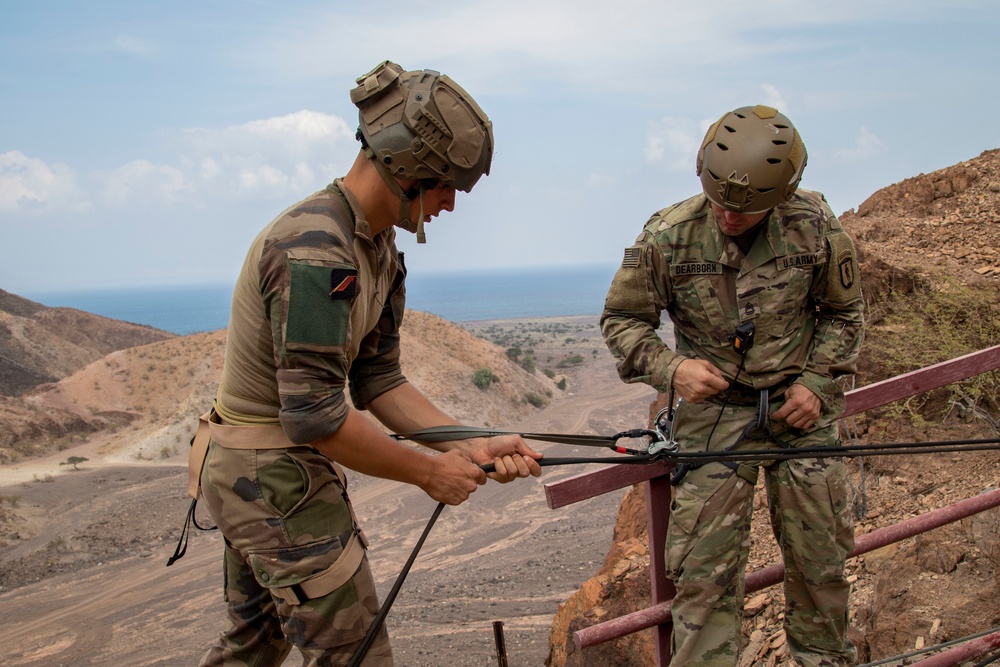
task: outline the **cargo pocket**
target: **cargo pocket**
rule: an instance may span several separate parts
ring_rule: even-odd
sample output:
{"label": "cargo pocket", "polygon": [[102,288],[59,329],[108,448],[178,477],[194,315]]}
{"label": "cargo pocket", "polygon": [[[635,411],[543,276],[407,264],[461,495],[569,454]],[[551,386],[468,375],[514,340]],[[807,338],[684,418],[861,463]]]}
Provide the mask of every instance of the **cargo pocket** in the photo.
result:
{"label": "cargo pocket", "polygon": [[691,491],[689,487],[682,485],[675,487],[671,508],[670,523],[685,533],[689,535],[693,532],[704,509],[706,500]]}
{"label": "cargo pocket", "polygon": [[319,542],[293,547],[285,547],[273,549],[253,549],[248,552],[254,575],[262,586],[269,588],[291,587],[325,570],[335,562],[343,550],[344,544],[340,537],[332,537]]}
{"label": "cargo pocket", "polygon": [[249,557],[254,576],[260,584],[269,590],[274,598],[286,638],[296,646],[329,648],[357,642],[364,637],[366,626],[372,615],[364,605],[377,604],[370,572],[365,559],[344,584],[330,590],[314,591],[312,598],[302,590],[301,584],[332,567],[343,552],[344,542],[339,538],[332,538],[325,541],[299,547],[251,551]]}

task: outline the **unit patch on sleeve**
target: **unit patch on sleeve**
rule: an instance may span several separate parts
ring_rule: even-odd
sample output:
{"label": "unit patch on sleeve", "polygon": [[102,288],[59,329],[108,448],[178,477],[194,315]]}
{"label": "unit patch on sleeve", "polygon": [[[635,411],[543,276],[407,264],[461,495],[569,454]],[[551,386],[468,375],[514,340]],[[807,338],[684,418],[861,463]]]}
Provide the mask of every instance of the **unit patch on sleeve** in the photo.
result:
{"label": "unit patch on sleeve", "polygon": [[356,295],[357,285],[357,270],[349,268],[331,268],[330,281],[331,288],[329,294],[332,299],[351,299]]}
{"label": "unit patch on sleeve", "polygon": [[830,248],[830,258],[827,277],[828,297],[833,303],[846,303],[860,297],[861,289],[853,242],[847,234],[841,231],[830,234],[826,237]]}

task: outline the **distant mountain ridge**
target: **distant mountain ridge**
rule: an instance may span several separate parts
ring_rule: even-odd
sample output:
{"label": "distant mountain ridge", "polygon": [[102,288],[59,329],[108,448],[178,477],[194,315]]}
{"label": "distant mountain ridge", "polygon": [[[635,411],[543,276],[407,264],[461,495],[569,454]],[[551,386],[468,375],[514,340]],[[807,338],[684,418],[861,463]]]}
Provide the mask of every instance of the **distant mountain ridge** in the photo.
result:
{"label": "distant mountain ridge", "polygon": [[112,352],[173,338],[174,334],[147,326],[119,321],[70,308],[52,308],[0,289],[0,396],[17,396],[40,384],[57,381]]}
{"label": "distant mountain ridge", "polygon": [[[107,450],[122,451],[122,457],[131,460],[167,459],[185,454],[184,446],[196,426],[197,416],[211,405],[222,371],[227,330],[181,336],[150,327],[118,321],[69,308],[50,308],[0,289],[0,464],[66,447],[100,433],[115,434]],[[408,379],[453,417],[473,425],[506,424],[538,409],[533,403],[546,402],[552,396],[556,381],[539,373],[530,373],[508,357],[503,349],[435,315],[407,309],[401,332],[402,364]],[[486,367],[497,379],[486,391],[475,387],[471,379],[476,370]]]}

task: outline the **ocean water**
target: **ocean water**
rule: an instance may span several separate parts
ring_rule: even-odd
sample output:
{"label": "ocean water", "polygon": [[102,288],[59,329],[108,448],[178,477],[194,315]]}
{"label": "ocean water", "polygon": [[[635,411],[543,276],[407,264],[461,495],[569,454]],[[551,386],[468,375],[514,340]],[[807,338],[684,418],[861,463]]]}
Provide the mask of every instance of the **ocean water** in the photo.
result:
{"label": "ocean water", "polygon": [[[453,322],[467,322],[480,320],[599,314],[616,267],[604,265],[503,269],[439,273],[411,271],[407,278],[407,308],[431,313]],[[228,326],[232,285],[217,285],[129,288],[33,293],[20,295],[51,307],[70,307],[115,319],[147,325],[182,335],[220,329]]]}

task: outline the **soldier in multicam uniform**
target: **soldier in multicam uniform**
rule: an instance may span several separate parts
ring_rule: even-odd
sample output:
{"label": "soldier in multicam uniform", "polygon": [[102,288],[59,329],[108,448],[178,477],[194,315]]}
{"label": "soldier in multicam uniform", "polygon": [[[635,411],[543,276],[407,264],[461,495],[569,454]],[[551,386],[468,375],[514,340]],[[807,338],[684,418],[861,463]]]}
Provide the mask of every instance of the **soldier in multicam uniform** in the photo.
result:
{"label": "soldier in multicam uniform", "polygon": [[[361,533],[350,505],[340,464],[366,474],[415,484],[437,501],[460,504],[487,478],[480,464],[495,464],[498,482],[540,473],[539,455],[517,436],[428,444],[442,453],[433,457],[393,440],[357,410],[367,409],[394,433],[455,423],[405,380],[400,368],[399,333],[405,298],[403,256],[396,249],[394,225],[416,232],[422,243],[424,221],[454,207],[456,189],[468,192],[489,169],[493,150],[492,124],[472,98],[450,78],[430,70],[406,72],[388,60],[360,78],[350,97],[359,108],[361,151],[346,176],[281,213],[253,242],[235,288],[223,376],[210,420],[211,438],[200,477],[202,494],[225,539],[224,574],[231,626],[205,655],[201,665],[279,665],[294,645],[303,653],[305,665],[345,665],[362,640],[379,607]],[[392,654],[384,627],[368,652],[364,665],[392,665]],[[344,397],[345,387],[350,390],[353,408]]]}
{"label": "soldier in multicam uniform", "polygon": [[[789,119],[771,107],[755,106],[729,112],[710,128],[698,153],[697,168],[705,192],[654,214],[626,254],[609,291],[600,324],[624,382],[645,382],[664,394],[680,395],[672,430],[682,451],[829,446],[839,443],[837,420],[846,403],[836,378],[853,373],[863,336],[863,304],[853,243],[820,193],[797,188],[806,160],[806,149]],[[677,588],[673,604],[672,665],[707,667],[737,664],[742,646],[741,617],[755,483],[763,466],[773,531],[782,550],[785,569],[785,629],[788,647],[798,664],[812,667],[852,665],[856,651],[846,634],[849,585],[845,577],[845,561],[854,544],[844,461],[838,458],[812,458],[770,463],[711,463],[677,469],[666,547],[667,569]],[[671,351],[656,333],[664,309],[673,324],[677,348]]]}

